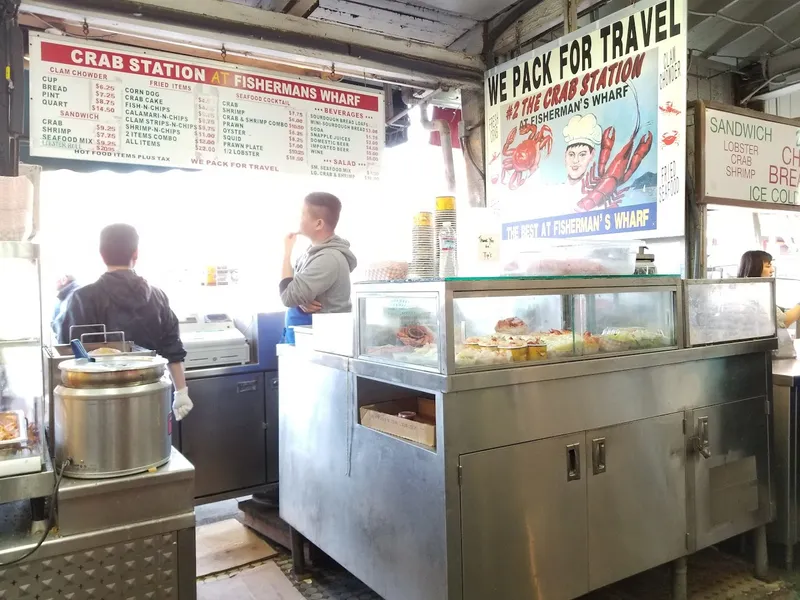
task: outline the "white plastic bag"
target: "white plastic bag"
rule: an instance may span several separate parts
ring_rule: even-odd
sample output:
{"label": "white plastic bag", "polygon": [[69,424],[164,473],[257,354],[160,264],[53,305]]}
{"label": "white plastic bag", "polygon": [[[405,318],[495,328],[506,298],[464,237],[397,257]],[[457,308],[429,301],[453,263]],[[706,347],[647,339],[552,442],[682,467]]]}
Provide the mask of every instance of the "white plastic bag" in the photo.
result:
{"label": "white plastic bag", "polygon": [[787,329],[785,328],[778,328],[777,334],[778,342],[778,348],[773,351],[773,356],[778,359],[791,358],[796,358],[796,353],[793,341]]}

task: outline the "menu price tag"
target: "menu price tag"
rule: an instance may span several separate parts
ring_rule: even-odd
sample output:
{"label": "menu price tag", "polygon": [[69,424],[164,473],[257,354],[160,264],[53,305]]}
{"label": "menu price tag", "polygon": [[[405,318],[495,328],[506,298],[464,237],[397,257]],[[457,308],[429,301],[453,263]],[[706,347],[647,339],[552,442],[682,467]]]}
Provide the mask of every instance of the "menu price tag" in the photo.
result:
{"label": "menu price tag", "polygon": [[31,155],[36,156],[197,169],[222,168],[287,173],[366,181],[378,180],[384,144],[384,98],[382,92],[338,84],[287,77],[273,73],[252,71],[229,65],[91,41],[69,40],[43,34],[30,34],[31,114]]}

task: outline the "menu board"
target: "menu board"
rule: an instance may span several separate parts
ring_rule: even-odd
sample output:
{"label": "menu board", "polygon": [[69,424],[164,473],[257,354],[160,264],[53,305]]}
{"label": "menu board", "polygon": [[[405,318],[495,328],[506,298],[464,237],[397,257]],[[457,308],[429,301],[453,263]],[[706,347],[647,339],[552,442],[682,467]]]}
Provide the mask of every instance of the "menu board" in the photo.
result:
{"label": "menu board", "polygon": [[378,179],[384,140],[384,102],[382,93],[344,85],[317,82],[240,69],[236,66],[141,50],[132,52],[115,45],[30,34],[30,135],[31,155],[36,156],[197,169],[214,167],[370,181]]}
{"label": "menu board", "polygon": [[706,109],[704,119],[703,175],[705,183],[702,202],[717,199],[776,205],[797,205],[800,192],[800,127],[725,110]]}

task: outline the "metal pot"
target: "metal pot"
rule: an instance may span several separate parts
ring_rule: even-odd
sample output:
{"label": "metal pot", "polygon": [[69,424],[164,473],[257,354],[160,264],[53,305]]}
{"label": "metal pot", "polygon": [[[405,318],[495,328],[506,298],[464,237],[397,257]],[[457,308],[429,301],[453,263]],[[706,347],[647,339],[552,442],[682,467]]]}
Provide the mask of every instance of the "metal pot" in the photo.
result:
{"label": "metal pot", "polygon": [[132,475],[163,465],[169,460],[171,452],[172,415],[171,408],[171,383],[167,377],[140,385],[130,384],[102,388],[94,386],[77,388],[58,385],[55,390],[55,447],[57,464],[62,465],[68,458],[71,462],[64,470],[65,476],[84,479],[94,479]]}
{"label": "metal pot", "polygon": [[93,361],[82,359],[76,359],[65,361],[59,365],[63,385],[72,388],[99,388],[138,385],[142,385],[159,381],[164,374],[167,362],[164,358],[148,356],[114,355],[98,357]]}

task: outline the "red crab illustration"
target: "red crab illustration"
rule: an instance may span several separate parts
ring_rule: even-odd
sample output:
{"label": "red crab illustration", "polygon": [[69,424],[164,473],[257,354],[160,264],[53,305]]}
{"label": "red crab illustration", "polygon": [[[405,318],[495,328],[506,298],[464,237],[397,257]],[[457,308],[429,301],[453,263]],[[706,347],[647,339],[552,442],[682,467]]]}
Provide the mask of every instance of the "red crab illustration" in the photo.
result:
{"label": "red crab illustration", "polygon": [[489,162],[490,165],[494,163],[498,158],[500,153],[494,152]]}
{"label": "red crab illustration", "polygon": [[681,111],[673,107],[673,102],[667,101],[663,107],[659,107],[659,110],[663,112],[668,114],[677,115],[681,114]]}
{"label": "red crab illustration", "polygon": [[663,134],[661,140],[662,147],[670,146],[674,144],[678,140],[679,134],[678,130],[674,130]]}
{"label": "red crab illustration", "polygon": [[502,151],[504,157],[501,181],[505,185],[506,174],[511,173],[508,185],[510,190],[514,190],[520,187],[538,168],[541,158],[550,154],[553,142],[552,131],[548,125],[543,125],[540,130],[536,125],[520,125],[519,134],[528,137],[522,141],[514,148],[510,148],[517,135],[517,127],[513,128],[508,135]]}
{"label": "red crab illustration", "polygon": [[594,171],[590,170],[586,175],[582,184],[582,191],[584,196],[578,203],[577,210],[582,212],[605,206],[611,208],[619,206],[623,196],[631,187],[619,188],[628,181],[639,167],[642,161],[652,148],[653,135],[649,131],[642,137],[634,151],[633,146],[640,129],[640,116],[637,99],[637,118],[636,125],[629,140],[609,164],[608,161],[615,143],[616,132],[614,127],[609,127],[604,130],[598,159]]}

